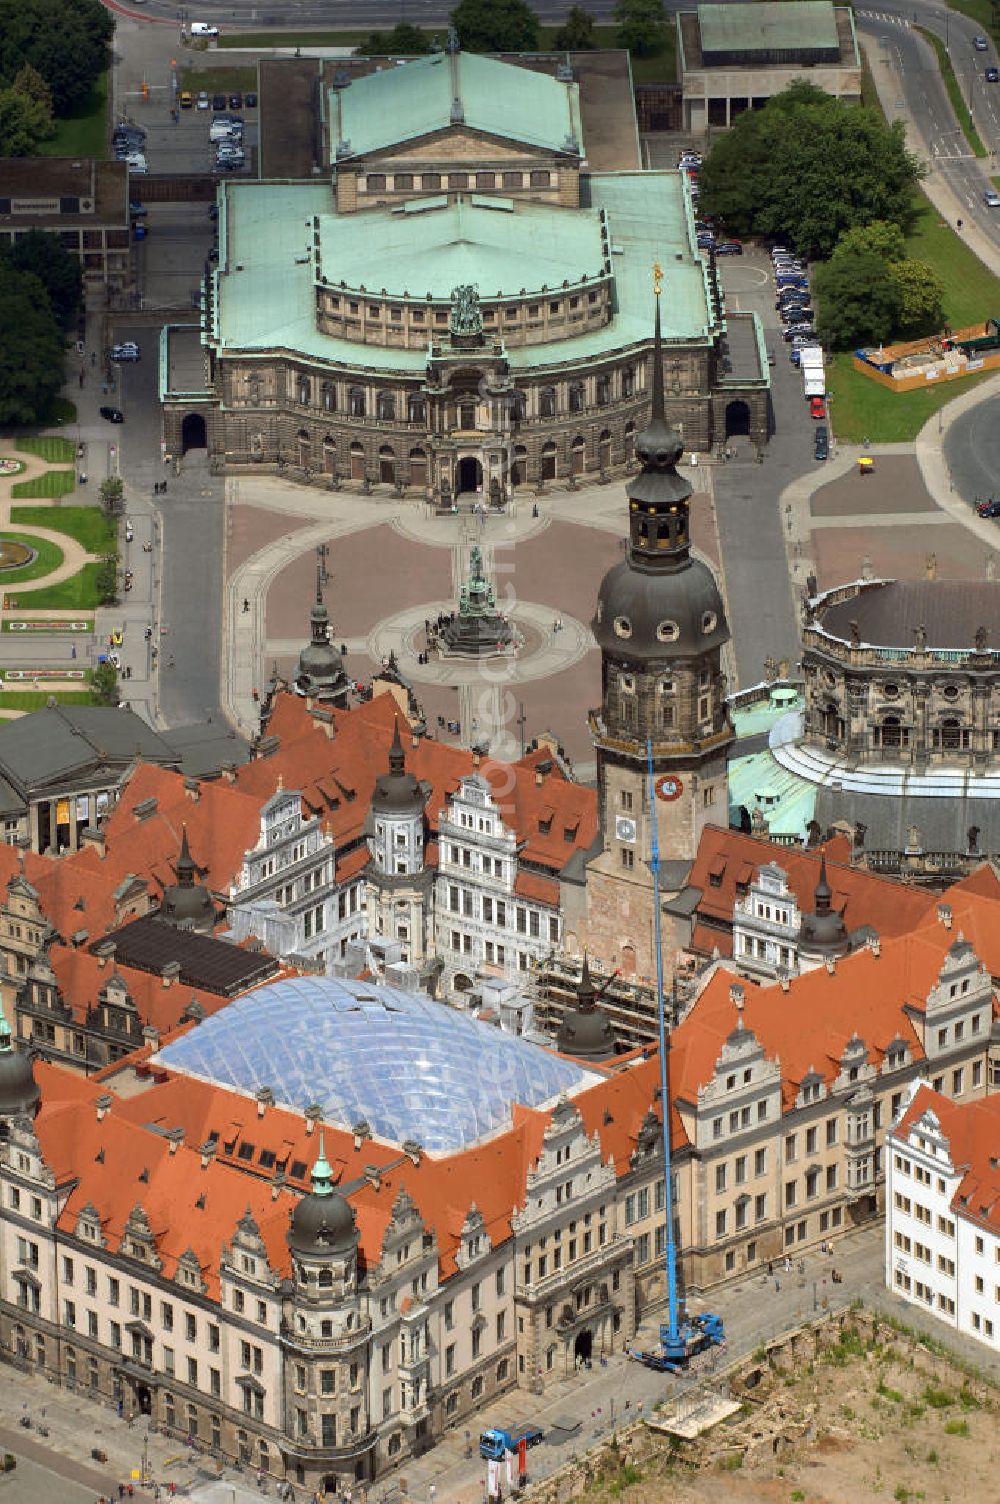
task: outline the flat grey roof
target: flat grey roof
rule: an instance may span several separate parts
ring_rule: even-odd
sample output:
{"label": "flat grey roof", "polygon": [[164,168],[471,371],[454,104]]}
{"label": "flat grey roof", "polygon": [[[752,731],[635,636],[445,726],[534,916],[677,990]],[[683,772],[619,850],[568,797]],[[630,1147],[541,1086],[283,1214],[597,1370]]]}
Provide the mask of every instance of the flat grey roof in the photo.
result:
{"label": "flat grey roof", "polygon": [[840,49],[833,0],[762,0],[755,4],[714,4],[697,6],[703,52],[743,52],[806,49]]}
{"label": "flat grey roof", "polygon": [[55,705],[0,725],[0,770],[14,789],[29,790],[101,761],[125,766],[138,757],[171,767],[179,761],[177,753],[150,726],[131,710],[94,706]]}

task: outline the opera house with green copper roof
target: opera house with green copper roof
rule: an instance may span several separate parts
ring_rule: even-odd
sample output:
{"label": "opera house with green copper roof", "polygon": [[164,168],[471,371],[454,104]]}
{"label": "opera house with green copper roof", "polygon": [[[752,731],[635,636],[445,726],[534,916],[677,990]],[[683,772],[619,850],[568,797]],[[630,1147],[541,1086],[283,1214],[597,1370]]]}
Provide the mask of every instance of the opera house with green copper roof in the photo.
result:
{"label": "opera house with green copper roof", "polygon": [[448,507],[464,492],[501,506],[514,488],[605,478],[626,465],[650,407],[653,264],[661,265],[667,414],[692,452],[721,447],[732,432],[766,443],[769,369],[756,317],[724,310],[711,260],[697,249],[690,190],[676,170],[643,170],[627,58],[619,54],[619,81],[592,82],[585,57],[502,60],[452,49],[401,62],[348,68],[326,59],[286,59],[261,74],[261,178],[232,178],[219,186],[217,258],[207,268],[199,327],[168,326],[162,337],[160,375],[167,454],[205,446],[216,469],[276,468],[322,484],[406,490]]}

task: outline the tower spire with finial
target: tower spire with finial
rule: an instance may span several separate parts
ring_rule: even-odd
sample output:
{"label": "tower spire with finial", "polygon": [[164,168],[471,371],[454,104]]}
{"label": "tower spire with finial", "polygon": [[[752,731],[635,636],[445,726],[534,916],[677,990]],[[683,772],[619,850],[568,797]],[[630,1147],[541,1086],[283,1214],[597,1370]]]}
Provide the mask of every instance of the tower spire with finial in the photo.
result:
{"label": "tower spire with finial", "polygon": [[189,886],[193,884],[195,873],[195,865],[189,847],[186,821],[182,826],[182,838],[181,847],[176,866],[176,874],[180,885]]}
{"label": "tower spire with finial", "polygon": [[690,555],[689,508],[692,487],[677,471],[676,466],[683,453],[683,442],[678,432],[666,419],[661,311],[663,273],[659,262],[653,263],[654,319],[651,388],[651,410],[649,422],[638,436],[636,450],[643,471],[626,486],[629,502],[630,528],[629,559],[632,566],[645,572],[673,571],[688,563]]}
{"label": "tower spire with finial", "polygon": [[312,1194],[316,1196],[329,1196],[333,1194],[333,1172],[325,1153],[324,1130],[320,1124],[318,1153],[311,1174],[311,1182]]}
{"label": "tower spire with finial", "polygon": [[821,855],[821,862],[819,878],[814,894],[815,902],[815,914],[821,914],[829,913],[831,907],[832,893],[827,877],[825,850]]}

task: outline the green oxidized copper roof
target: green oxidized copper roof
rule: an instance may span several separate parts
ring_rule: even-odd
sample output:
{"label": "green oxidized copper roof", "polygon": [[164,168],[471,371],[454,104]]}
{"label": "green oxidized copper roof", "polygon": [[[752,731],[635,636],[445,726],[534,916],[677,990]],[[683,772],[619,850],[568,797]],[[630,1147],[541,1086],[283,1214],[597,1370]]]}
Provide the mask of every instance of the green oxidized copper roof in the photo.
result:
{"label": "green oxidized copper roof", "polygon": [[[436,198],[421,212],[386,214],[378,210],[378,238],[373,238],[371,212],[325,217],[320,221],[321,269],[332,286],[344,282],[348,288],[385,289],[395,294],[448,300],[454,287],[476,282],[481,299],[515,295],[526,286],[531,290],[600,277],[603,267],[600,218],[596,211],[558,211],[536,203],[494,200],[495,207],[483,207],[474,196],[449,205]],[[524,259],[527,244],[530,248],[530,263]]]}
{"label": "green oxidized copper roof", "polygon": [[[432,231],[441,212],[404,215],[378,209],[335,218],[330,183],[246,183],[227,183],[220,199],[220,243],[227,251],[215,274],[212,341],[220,351],[284,349],[344,367],[418,376],[426,369],[426,350],[367,345],[323,333],[316,326],[312,231],[314,215],[322,218],[322,269],[332,285],[347,278],[336,262],[339,235],[356,271],[359,243],[366,249],[364,285],[377,290],[400,279],[401,255],[397,226],[401,224],[409,236]],[[533,282],[552,281],[535,267],[538,254],[564,254],[569,260],[558,282],[586,268],[599,209],[607,214],[615,290],[614,311],[610,324],[580,336],[507,350],[513,373],[580,361],[585,364],[619,349],[649,345],[651,265],[657,259],[664,268],[663,339],[704,340],[712,335],[705,263],[695,254],[692,216],[677,172],[633,172],[596,174],[580,184],[589,202],[581,211],[516,200],[513,213],[486,209],[461,221],[489,228],[489,238],[501,235],[512,265],[534,268]],[[495,237],[454,249],[452,264],[465,267],[465,280],[478,283],[485,303],[503,283]],[[436,253],[424,248],[410,251],[400,292],[458,285],[433,265]],[[381,266],[382,244],[386,245],[387,273]],[[521,270],[515,276],[518,288],[528,279]]]}
{"label": "green oxidized copper roof", "polygon": [[461,123],[479,131],[551,151],[573,150],[582,154],[578,85],[492,58],[471,53],[434,54],[391,66],[353,81],[347,88],[328,91],[331,153],[347,142],[351,157],[382,150]]}

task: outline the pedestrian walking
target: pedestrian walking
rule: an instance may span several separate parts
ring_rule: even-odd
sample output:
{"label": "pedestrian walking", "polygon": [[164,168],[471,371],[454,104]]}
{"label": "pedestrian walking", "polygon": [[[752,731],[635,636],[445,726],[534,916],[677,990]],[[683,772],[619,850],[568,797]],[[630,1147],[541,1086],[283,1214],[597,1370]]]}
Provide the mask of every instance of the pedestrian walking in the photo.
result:
{"label": "pedestrian walking", "polygon": [[76,661],[77,655],[77,651],[75,643],[71,645],[71,659]]}
{"label": "pedestrian walking", "polygon": [[249,599],[245,597],[243,603],[243,613],[248,614],[250,610],[250,606]]}
{"label": "pedestrian walking", "polygon": [[124,1484],[120,1482],[118,1485],[118,1494],[119,1500],[123,1499],[125,1490]]}
{"label": "pedestrian walking", "polygon": [[778,1279],[779,1278],[775,1278],[774,1285],[775,1283],[775,1291],[780,1293],[780,1283]]}

